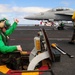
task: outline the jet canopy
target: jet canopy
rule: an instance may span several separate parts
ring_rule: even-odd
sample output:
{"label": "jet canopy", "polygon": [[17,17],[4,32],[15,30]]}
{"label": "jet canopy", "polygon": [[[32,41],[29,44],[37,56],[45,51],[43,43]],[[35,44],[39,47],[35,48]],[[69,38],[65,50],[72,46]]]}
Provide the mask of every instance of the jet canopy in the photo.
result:
{"label": "jet canopy", "polygon": [[66,11],[70,10],[70,11],[74,9],[68,8],[55,8],[48,11]]}

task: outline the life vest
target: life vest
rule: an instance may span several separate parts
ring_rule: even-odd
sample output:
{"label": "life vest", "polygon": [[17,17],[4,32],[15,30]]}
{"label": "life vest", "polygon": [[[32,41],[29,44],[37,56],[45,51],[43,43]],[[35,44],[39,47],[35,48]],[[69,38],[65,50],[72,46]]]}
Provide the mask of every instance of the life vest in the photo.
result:
{"label": "life vest", "polygon": [[75,22],[75,10],[72,17],[72,21],[73,19]]}
{"label": "life vest", "polygon": [[0,34],[5,45],[8,45],[8,41],[7,36],[4,32],[0,31]]}

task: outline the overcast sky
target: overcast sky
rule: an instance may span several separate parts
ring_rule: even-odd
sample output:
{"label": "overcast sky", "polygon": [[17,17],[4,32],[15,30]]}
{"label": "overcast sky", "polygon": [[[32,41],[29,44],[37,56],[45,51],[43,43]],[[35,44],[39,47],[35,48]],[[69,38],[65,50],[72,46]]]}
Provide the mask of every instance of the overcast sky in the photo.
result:
{"label": "overcast sky", "polygon": [[19,24],[31,24],[38,23],[38,21],[26,20],[23,18],[26,16],[34,13],[38,13],[41,12],[46,11],[52,8],[65,7],[75,9],[75,1],[73,0],[74,1],[70,0],[0,0],[0,18],[6,17],[6,18],[10,19],[10,22],[13,22],[14,18],[18,18],[19,20]]}

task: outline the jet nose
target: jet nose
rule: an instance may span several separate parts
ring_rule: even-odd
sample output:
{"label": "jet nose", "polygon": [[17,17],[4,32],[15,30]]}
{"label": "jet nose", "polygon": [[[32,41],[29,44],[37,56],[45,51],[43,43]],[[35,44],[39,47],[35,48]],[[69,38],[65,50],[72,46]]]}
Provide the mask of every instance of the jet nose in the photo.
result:
{"label": "jet nose", "polygon": [[25,16],[24,19],[29,19],[31,17],[29,16]]}
{"label": "jet nose", "polygon": [[35,19],[35,15],[30,16],[32,15],[28,16],[25,16],[24,19],[31,19],[29,20],[33,19],[31,20]]}
{"label": "jet nose", "polygon": [[24,18],[24,19],[33,20],[41,20],[43,18],[44,14],[45,13],[39,13],[37,14],[29,15],[25,17]]}

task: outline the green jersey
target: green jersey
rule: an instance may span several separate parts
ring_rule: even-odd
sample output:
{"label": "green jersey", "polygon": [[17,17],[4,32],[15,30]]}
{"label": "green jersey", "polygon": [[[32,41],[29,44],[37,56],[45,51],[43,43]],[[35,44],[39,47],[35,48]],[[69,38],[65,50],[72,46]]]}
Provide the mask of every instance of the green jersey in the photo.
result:
{"label": "green jersey", "polygon": [[11,27],[7,30],[6,31],[4,34],[1,30],[0,33],[0,52],[5,53],[12,52],[17,50],[17,47],[15,46],[8,46],[7,41],[7,36],[11,35],[16,28],[17,24],[18,23],[14,22]]}

